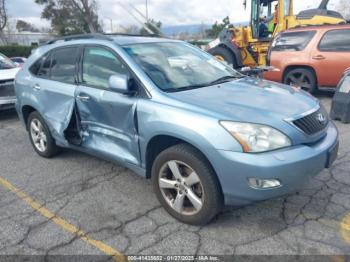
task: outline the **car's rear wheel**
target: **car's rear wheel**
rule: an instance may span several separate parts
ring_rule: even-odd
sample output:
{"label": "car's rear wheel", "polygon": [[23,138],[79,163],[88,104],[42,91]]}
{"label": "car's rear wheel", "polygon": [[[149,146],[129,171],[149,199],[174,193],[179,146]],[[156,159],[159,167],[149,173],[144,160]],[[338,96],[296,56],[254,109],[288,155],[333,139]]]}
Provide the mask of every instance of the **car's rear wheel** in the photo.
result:
{"label": "car's rear wheel", "polygon": [[313,71],[305,68],[294,68],[296,69],[292,69],[287,72],[284,78],[284,83],[292,86],[299,87],[304,90],[310,93],[314,93],[317,89],[316,77]]}
{"label": "car's rear wheel", "polygon": [[43,119],[38,112],[32,112],[29,116],[27,123],[28,125],[29,137],[31,142],[34,149],[40,156],[44,157],[49,158],[53,156],[58,152],[58,148],[53,138],[52,137],[48,127]]}
{"label": "car's rear wheel", "polygon": [[155,192],[160,202],[163,206],[172,216],[185,223],[197,225],[202,225],[209,222],[221,211],[223,204],[223,199],[220,186],[216,176],[210,165],[199,151],[188,145],[184,144],[180,144],[169,148],[159,154],[153,163],[152,172],[152,180]]}

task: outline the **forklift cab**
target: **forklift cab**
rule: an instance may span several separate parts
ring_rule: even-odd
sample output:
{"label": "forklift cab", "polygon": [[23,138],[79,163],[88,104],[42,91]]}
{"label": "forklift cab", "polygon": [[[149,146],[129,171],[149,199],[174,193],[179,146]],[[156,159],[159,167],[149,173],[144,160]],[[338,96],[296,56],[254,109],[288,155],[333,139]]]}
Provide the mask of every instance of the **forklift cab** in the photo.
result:
{"label": "forklift cab", "polygon": [[286,16],[294,15],[293,14],[292,0],[251,0],[251,19],[252,37],[255,39],[270,41],[273,36],[276,29]]}

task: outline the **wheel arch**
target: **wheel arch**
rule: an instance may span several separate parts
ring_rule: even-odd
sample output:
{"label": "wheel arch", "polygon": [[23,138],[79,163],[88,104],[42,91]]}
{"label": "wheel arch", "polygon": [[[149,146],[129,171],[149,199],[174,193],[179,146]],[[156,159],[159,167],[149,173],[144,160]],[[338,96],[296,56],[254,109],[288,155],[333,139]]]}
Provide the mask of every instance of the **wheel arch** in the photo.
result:
{"label": "wheel arch", "polygon": [[28,122],[29,115],[33,112],[38,111],[37,109],[32,106],[28,105],[24,105],[23,107],[22,105],[21,111],[23,118],[23,119],[26,129],[28,129],[27,120]]}
{"label": "wheel arch", "polygon": [[314,74],[316,82],[316,86],[318,86],[318,79],[316,71],[311,65],[289,65],[287,66],[286,66],[283,72],[282,79],[282,83],[284,83],[285,78],[288,73],[292,70],[299,68],[301,68],[309,70]]}
{"label": "wheel arch", "polygon": [[213,166],[208,158],[204,152],[200,148],[189,141],[185,140],[185,139],[170,135],[156,135],[151,138],[147,144],[145,154],[146,174],[146,178],[151,178],[151,175],[152,165],[157,155],[168,148],[174,146],[178,144],[186,144],[190,146],[200,153],[208,163],[212,169],[215,173],[221,188],[221,185],[219,179]]}

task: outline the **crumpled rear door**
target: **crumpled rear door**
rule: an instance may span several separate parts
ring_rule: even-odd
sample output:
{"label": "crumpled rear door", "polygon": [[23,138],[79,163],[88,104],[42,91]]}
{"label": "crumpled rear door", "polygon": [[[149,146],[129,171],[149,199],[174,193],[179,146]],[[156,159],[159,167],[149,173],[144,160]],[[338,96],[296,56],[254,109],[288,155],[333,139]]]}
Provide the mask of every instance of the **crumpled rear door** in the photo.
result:
{"label": "crumpled rear door", "polygon": [[79,46],[69,46],[55,49],[49,53],[39,71],[38,76],[32,81],[33,98],[37,100],[37,104],[41,107],[38,110],[45,120],[57,144],[64,146],[68,145],[64,132],[70,123],[75,105],[76,79],[76,71],[80,48]]}
{"label": "crumpled rear door", "polygon": [[64,132],[67,128],[70,122],[75,105],[75,99],[74,95],[76,87],[75,85],[62,83],[43,79],[37,79],[36,83],[34,88],[37,95],[40,96],[41,108],[40,112],[48,126],[50,130],[52,135],[58,144],[64,146],[69,145],[64,135]]}

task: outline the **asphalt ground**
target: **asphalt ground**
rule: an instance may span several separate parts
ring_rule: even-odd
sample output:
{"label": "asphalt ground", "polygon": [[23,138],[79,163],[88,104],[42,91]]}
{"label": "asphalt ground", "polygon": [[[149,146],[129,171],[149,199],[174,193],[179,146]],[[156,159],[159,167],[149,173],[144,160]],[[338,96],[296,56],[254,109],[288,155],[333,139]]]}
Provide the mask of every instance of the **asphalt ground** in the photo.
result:
{"label": "asphalt ground", "polygon": [[[350,254],[350,126],[336,121],[340,134],[340,155],[330,170],[325,170],[302,188],[297,193],[239,208],[229,207],[210,224],[203,227],[188,226],[177,221],[168,215],[160,205],[153,193],[151,182],[122,167],[88,155],[68,150],[65,150],[53,159],[45,159],[38,156],[32,148],[25,130],[14,111],[0,112],[0,258],[5,255],[40,255],[37,257],[56,255],[90,255],[108,255],[113,257],[103,257],[103,260],[123,260],[125,255],[270,255],[334,255],[338,258]],[[328,96],[320,96],[322,103],[329,109],[331,100]]]}

